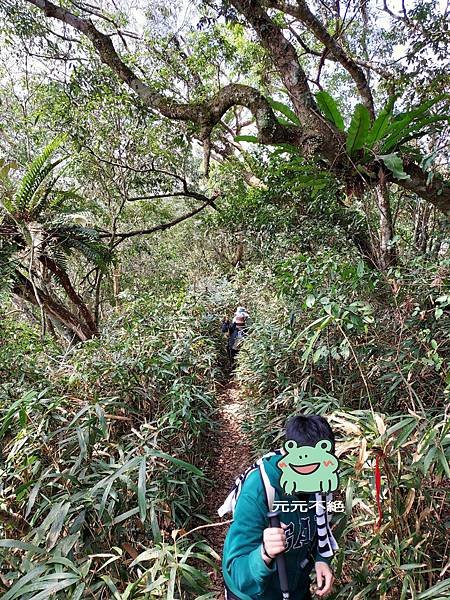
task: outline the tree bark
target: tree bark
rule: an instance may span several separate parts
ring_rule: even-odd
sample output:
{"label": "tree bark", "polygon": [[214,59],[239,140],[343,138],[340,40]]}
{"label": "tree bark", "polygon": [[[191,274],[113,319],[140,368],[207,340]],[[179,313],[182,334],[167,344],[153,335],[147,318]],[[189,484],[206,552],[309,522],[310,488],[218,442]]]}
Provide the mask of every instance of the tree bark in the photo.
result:
{"label": "tree bark", "polygon": [[[327,161],[327,169],[355,190],[362,192],[377,185],[376,179],[364,181],[345,152],[345,136],[319,113],[310,90],[306,75],[300,64],[294,47],[284,36],[282,31],[269,16],[258,0],[230,0],[231,4],[244,16],[259,35],[262,45],[267,49],[290,96],[301,125],[286,126],[279,123],[267,99],[257,90],[246,85],[232,84],[223,87],[210,99],[202,103],[179,103],[155,90],[142,79],[121,59],[114,46],[110,36],[101,32],[90,20],[76,16],[67,9],[48,0],[24,0],[40,9],[48,17],[54,18],[73,27],[91,41],[102,62],[110,67],[114,73],[140,97],[143,103],[170,119],[191,121],[199,126],[201,139],[208,139],[213,128],[231,107],[238,105],[247,107],[255,117],[259,142],[266,144],[292,143],[305,157],[316,156]],[[298,16],[352,76],[363,100],[371,112],[372,99],[369,87],[363,72],[338,43],[336,39],[331,37],[303,0],[295,4],[272,0],[266,4],[278,5],[282,11],[294,10],[298,12]],[[410,175],[409,179],[395,180],[390,173],[385,174],[389,180],[423,198],[445,213],[450,212],[450,184],[435,178],[431,184],[427,184],[427,174],[416,164],[404,158],[404,171]],[[368,172],[378,170],[378,164],[365,164]],[[381,206],[386,201],[380,198]]]}
{"label": "tree bark", "polygon": [[429,236],[429,223],[434,208],[429,204],[420,202],[417,207],[416,211],[415,220],[414,234],[413,238],[414,244],[419,252],[423,254],[427,251]]}
{"label": "tree bark", "polygon": [[[47,314],[73,333],[77,341],[85,341],[92,338],[94,335],[90,328],[76,315],[59,302],[43,291],[39,290],[39,297],[45,312]],[[32,284],[21,272],[15,271],[15,278],[16,282],[13,288],[13,293],[34,305],[39,306]]]}
{"label": "tree bark", "polygon": [[379,184],[375,189],[375,195],[379,213],[379,248],[378,265],[381,270],[386,270],[397,263],[397,252],[394,241],[394,235],[395,235],[392,217],[390,202],[389,190],[385,180],[381,179]]}
{"label": "tree bark", "polygon": [[113,268],[112,275],[113,290],[114,302],[117,307],[118,304],[118,297],[120,293],[121,289],[121,270],[120,265],[118,265]]}
{"label": "tree bark", "polygon": [[311,11],[304,0],[297,0],[296,4],[294,5],[284,0],[263,0],[263,4],[277,9],[296,18],[306,26],[325,47],[331,54],[347,71],[351,76],[355,83],[362,99],[373,119],[375,114],[372,93],[363,69],[355,62],[333,36],[329,34],[327,29],[315,15]]}
{"label": "tree bark", "polygon": [[52,273],[54,274],[65,291],[69,299],[78,310],[85,322],[86,326],[91,332],[91,337],[96,337],[99,333],[96,323],[89,309],[81,297],[73,287],[66,272],[62,269],[50,258],[42,254],[39,259],[44,266]]}

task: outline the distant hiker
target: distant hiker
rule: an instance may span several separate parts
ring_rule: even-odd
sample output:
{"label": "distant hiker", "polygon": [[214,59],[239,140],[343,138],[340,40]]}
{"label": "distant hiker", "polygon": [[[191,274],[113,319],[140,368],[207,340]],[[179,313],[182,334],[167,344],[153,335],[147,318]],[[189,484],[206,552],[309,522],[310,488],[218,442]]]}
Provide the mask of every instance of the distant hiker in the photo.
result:
{"label": "distant hiker", "polygon": [[[317,579],[316,595],[322,598],[331,593],[334,578],[329,565],[337,546],[329,525],[327,512],[332,495],[319,493],[285,493],[281,478],[282,471],[289,460],[289,452],[282,448],[262,457],[236,480],[236,485],[218,512],[221,517],[228,512],[233,512],[234,518],[225,540],[222,564],[226,600],[281,600],[287,596],[291,600],[311,600],[310,583],[310,572],[315,568]],[[334,454],[334,434],[326,419],[318,415],[298,415],[288,421],[285,432],[286,440],[294,441],[286,447],[294,447],[303,453],[302,459],[310,460],[305,447],[325,447]],[[276,555],[284,555],[289,591],[287,595],[282,593],[276,563]],[[268,513],[278,502],[289,510],[282,509],[279,515],[281,527],[269,527]],[[313,474],[315,465],[295,466],[296,472]],[[296,505],[302,505],[303,510],[290,510]]]}
{"label": "distant hiker", "polygon": [[249,314],[244,307],[238,307],[232,321],[225,317],[222,323],[222,333],[228,333],[229,335],[227,345],[227,352],[230,363],[230,367],[234,365],[235,358],[247,333],[249,322]]}

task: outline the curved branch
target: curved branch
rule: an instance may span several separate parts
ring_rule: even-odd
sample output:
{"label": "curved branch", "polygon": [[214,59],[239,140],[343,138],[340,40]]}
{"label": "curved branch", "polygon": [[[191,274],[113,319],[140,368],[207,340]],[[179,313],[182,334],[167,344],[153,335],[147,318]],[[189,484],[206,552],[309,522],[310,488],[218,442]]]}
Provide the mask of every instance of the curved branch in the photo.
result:
{"label": "curved branch", "polygon": [[294,17],[303,23],[330,52],[334,57],[347,71],[351,75],[366,106],[374,119],[374,106],[373,97],[365,73],[349,55],[345,51],[335,38],[329,34],[325,27],[311,11],[304,0],[297,0],[295,6],[284,0],[264,0],[264,4]]}
{"label": "curved branch", "polygon": [[43,11],[46,16],[56,19],[69,25],[87,37],[92,43],[99,55],[102,62],[110,67],[116,75],[134,91],[146,105],[156,110],[166,117],[176,120],[192,121],[200,126],[201,138],[206,139],[215,125],[219,122],[225,112],[234,105],[242,105],[247,107],[254,115],[258,129],[260,141],[264,143],[279,143],[283,142],[294,143],[301,132],[300,128],[288,127],[279,124],[268,102],[258,90],[245,85],[231,84],[224,87],[210,100],[203,103],[197,103],[189,104],[176,102],[153,89],[134,73],[119,56],[110,37],[99,30],[91,21],[78,17],[65,8],[59,6],[48,0],[24,0]]}
{"label": "curved branch", "polygon": [[418,165],[405,159],[404,162],[404,171],[411,177],[408,179],[392,180],[399,186],[412,192],[436,206],[441,211],[446,214],[450,214],[450,185],[448,181],[444,181],[436,177],[432,181],[428,186],[427,181],[427,176]]}
{"label": "curved branch", "polygon": [[[172,227],[194,216],[203,210],[208,206],[210,206],[210,201],[203,204],[199,207],[169,222],[158,225],[148,229],[136,230],[128,232],[120,233],[116,233],[115,237],[119,239],[115,242],[114,247],[115,247],[126,239],[142,235],[146,235],[151,234],[157,231],[162,231]],[[109,233],[107,234],[101,234],[100,237],[110,237],[113,235]]]}
{"label": "curved branch", "polygon": [[299,62],[295,48],[284,35],[280,27],[275,24],[262,7],[258,0],[231,0],[232,5],[245,16],[247,20],[256,31],[264,47],[268,50],[291,97],[297,113],[302,120],[308,121],[311,115],[311,111],[317,107],[309,86],[306,74]]}
{"label": "curved branch", "polygon": [[149,199],[166,198],[180,196],[190,197],[207,203],[216,210],[219,210],[213,199],[209,198],[203,194],[190,190],[186,178],[178,174],[162,169],[153,166],[138,168],[122,163],[103,158],[98,155],[85,143],[84,146],[95,158],[101,162],[138,173],[159,173],[173,178],[177,180],[182,184],[183,190],[172,193],[167,193],[144,195],[129,198],[125,199],[130,202]]}
{"label": "curved branch", "polygon": [[58,264],[48,256],[42,255],[39,258],[40,262],[55,276],[65,291],[72,304],[78,309],[80,314],[83,318],[87,327],[92,331],[92,336],[96,336],[99,334],[98,329],[90,312],[87,306],[81,297],[74,288],[66,272],[58,266]]}
{"label": "curved branch", "polygon": [[[63,305],[41,289],[39,289],[39,295],[44,307],[45,313],[57,320],[64,326],[75,334],[78,340],[85,341],[93,337],[93,333],[87,325],[83,322],[74,314]],[[14,276],[15,282],[13,289],[13,293],[34,305],[38,306],[32,283],[20,271],[16,269]]]}
{"label": "curved branch", "polygon": [[296,140],[296,144],[306,156],[316,154],[320,154],[332,164],[336,166],[346,162],[342,149],[344,147],[342,135],[331,123],[327,122],[319,112],[314,98],[309,87],[308,79],[299,61],[295,47],[283,34],[282,29],[277,25],[273,21],[262,7],[259,0],[230,0],[231,4],[242,14],[257,33],[263,45],[269,53],[286,88],[292,101],[296,113],[301,120],[304,134],[302,138]]}

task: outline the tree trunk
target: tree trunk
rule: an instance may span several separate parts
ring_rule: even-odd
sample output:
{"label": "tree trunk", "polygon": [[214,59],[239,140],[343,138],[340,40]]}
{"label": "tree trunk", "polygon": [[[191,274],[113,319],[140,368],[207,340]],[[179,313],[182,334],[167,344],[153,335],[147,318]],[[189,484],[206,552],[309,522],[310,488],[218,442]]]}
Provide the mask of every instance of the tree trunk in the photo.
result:
{"label": "tree trunk", "polygon": [[101,297],[101,292],[102,284],[104,276],[102,271],[98,268],[95,278],[95,296],[94,311],[94,315],[95,323],[98,325],[100,319]]}
{"label": "tree trunk", "polygon": [[[78,316],[74,314],[63,305],[42,290],[38,290],[40,301],[46,314],[60,323],[72,333],[77,341],[85,341],[94,337],[94,333]],[[16,271],[15,276],[16,282],[13,288],[13,293],[34,305],[39,306],[32,283],[24,276],[20,272]]]}
{"label": "tree trunk", "polygon": [[232,259],[232,263],[233,267],[238,268],[242,267],[242,263],[244,252],[244,242],[243,235],[239,233],[238,237],[237,244],[234,255]]}
{"label": "tree trunk", "polygon": [[416,213],[414,236],[414,244],[420,253],[426,253],[429,239],[429,223],[433,210],[433,206],[429,204],[425,204],[424,202],[419,202]]}
{"label": "tree trunk", "polygon": [[116,306],[118,305],[118,297],[120,293],[121,289],[120,282],[121,284],[121,271],[120,266],[115,266],[112,273],[113,291],[115,307]]}
{"label": "tree trunk", "polygon": [[394,242],[394,230],[390,202],[389,190],[384,178],[380,178],[380,183],[375,189],[375,197],[379,212],[379,221],[380,225],[379,234],[379,242],[378,265],[381,270],[386,270],[397,263],[397,251]]}
{"label": "tree trunk", "polygon": [[58,266],[56,262],[46,256],[40,256],[39,259],[46,268],[55,275],[60,284],[65,291],[69,299],[78,310],[84,321],[87,327],[91,332],[91,337],[98,336],[98,331],[97,326],[89,309],[79,294],[74,289],[66,272],[62,268]]}

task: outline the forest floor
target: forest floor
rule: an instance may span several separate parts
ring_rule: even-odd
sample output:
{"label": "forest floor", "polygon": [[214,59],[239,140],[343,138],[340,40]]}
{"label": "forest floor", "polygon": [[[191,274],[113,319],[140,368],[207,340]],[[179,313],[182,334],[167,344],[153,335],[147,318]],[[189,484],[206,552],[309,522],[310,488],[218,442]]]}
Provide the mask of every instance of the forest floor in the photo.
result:
{"label": "forest floor", "polygon": [[[213,483],[206,499],[210,518],[213,523],[219,523],[231,518],[231,515],[225,515],[223,519],[218,516],[217,511],[234,485],[235,478],[247,468],[252,462],[251,446],[245,438],[241,428],[245,412],[244,402],[239,392],[239,388],[234,380],[230,379],[224,386],[218,398],[217,431],[215,438],[215,448],[212,449],[213,457],[210,475]],[[205,537],[213,549],[221,556],[225,538],[229,525],[225,525],[206,529]],[[214,576],[214,589],[218,594],[218,600],[224,599],[222,578],[220,572]]]}

